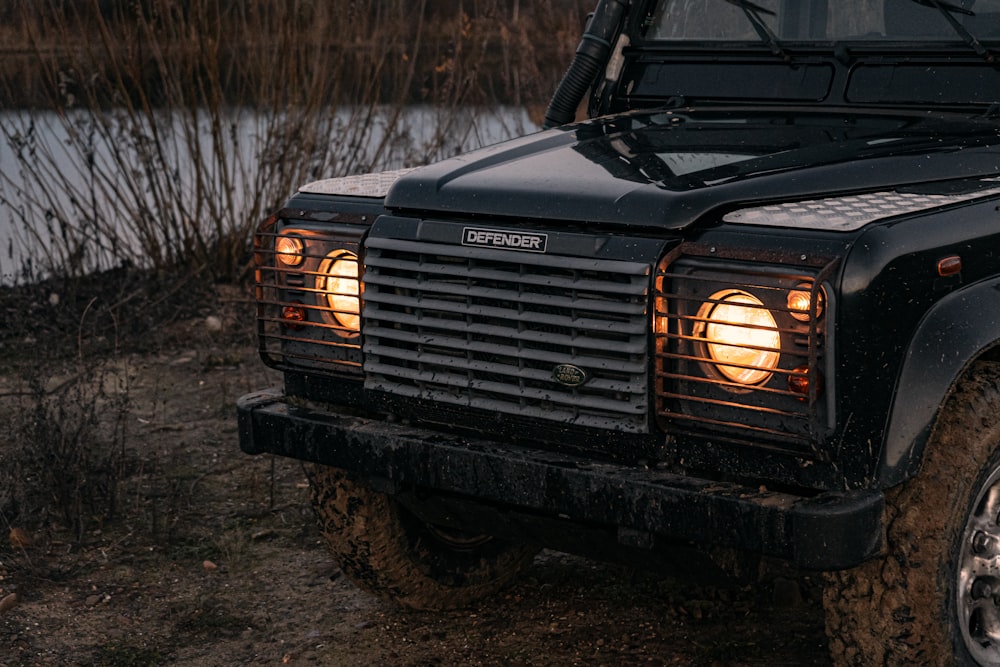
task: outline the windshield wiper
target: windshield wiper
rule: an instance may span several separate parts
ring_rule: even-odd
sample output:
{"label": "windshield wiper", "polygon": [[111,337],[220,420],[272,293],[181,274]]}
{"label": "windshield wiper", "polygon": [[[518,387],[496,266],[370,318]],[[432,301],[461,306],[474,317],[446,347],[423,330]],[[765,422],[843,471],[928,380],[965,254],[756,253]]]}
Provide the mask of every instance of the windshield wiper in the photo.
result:
{"label": "windshield wiper", "polygon": [[792,59],[782,48],[776,35],[766,24],[760,15],[764,14],[774,16],[776,13],[749,0],[724,0],[741,9],[762,41],[768,46],[773,54],[780,57],[788,63]]}
{"label": "windshield wiper", "polygon": [[911,0],[921,5],[937,9],[944,17],[963,41],[988,62],[994,63],[994,56],[954,17],[956,13],[975,17],[975,12],[942,0]]}

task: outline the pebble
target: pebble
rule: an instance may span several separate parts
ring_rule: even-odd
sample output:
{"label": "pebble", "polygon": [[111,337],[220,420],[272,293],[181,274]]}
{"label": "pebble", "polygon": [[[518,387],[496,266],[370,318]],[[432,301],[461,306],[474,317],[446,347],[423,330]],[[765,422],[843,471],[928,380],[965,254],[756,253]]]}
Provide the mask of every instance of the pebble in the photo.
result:
{"label": "pebble", "polygon": [[0,615],[2,615],[15,607],[19,601],[18,595],[16,593],[12,593],[0,599]]}
{"label": "pebble", "polygon": [[179,356],[173,360],[170,364],[172,366],[178,366],[187,364],[191,363],[195,361],[196,357],[195,353],[191,352],[187,352]]}

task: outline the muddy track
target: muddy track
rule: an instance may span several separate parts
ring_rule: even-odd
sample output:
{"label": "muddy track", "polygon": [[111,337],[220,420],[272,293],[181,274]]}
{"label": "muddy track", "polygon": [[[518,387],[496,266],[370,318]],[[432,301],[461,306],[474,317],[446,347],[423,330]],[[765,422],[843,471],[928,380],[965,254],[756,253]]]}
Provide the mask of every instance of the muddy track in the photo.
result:
{"label": "muddy track", "polygon": [[108,367],[128,381],[127,445],[132,463],[116,519],[92,525],[79,542],[52,518],[23,522],[31,543],[12,543],[7,537],[9,522],[0,525],[0,599],[16,593],[19,603],[0,615],[0,665],[263,665],[296,664],[351,665],[601,665],[639,664],[804,666],[828,664],[819,589],[811,579],[780,578],[745,588],[706,587],[544,551],[513,586],[481,604],[449,612],[406,612],[359,591],[338,571],[326,551],[310,509],[306,475],[297,462],[242,455],[237,444],[235,401],[242,393],[278,382],[263,366],[243,335],[220,341],[200,332],[201,320],[191,320],[168,338],[199,343],[112,358]]}

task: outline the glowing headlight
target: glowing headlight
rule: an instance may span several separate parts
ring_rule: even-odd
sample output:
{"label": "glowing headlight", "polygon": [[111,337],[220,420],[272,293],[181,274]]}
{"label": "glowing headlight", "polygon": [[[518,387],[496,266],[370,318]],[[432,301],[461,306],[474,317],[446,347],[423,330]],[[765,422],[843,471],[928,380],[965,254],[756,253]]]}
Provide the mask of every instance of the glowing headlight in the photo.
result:
{"label": "glowing headlight", "polygon": [[349,334],[359,333],[360,329],[360,304],[359,295],[360,291],[358,259],[355,254],[345,250],[338,250],[329,254],[320,267],[320,276],[317,280],[317,287],[320,292],[320,298],[324,300],[330,310],[329,314],[336,323],[349,330]]}
{"label": "glowing headlight", "polygon": [[297,266],[303,262],[304,258],[302,254],[303,250],[303,244],[302,240],[294,236],[281,236],[277,238],[275,245],[275,252],[279,262],[287,266]]}
{"label": "glowing headlight", "polygon": [[723,290],[712,295],[709,301],[703,304],[698,314],[699,321],[693,332],[704,340],[704,345],[718,372],[730,381],[746,385],[758,385],[767,381],[778,364],[780,357],[780,337],[774,317],[763,305],[761,301],[749,293],[738,290]]}

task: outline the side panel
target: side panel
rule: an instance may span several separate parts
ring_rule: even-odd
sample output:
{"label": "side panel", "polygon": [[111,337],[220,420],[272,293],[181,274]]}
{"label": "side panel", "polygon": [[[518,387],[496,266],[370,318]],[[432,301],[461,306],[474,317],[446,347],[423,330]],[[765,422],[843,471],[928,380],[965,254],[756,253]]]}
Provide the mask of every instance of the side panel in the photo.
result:
{"label": "side panel", "polygon": [[[920,450],[910,452],[919,435],[923,442],[950,387],[967,363],[1000,336],[1000,329],[993,320],[999,295],[992,287],[1000,273],[1000,228],[996,200],[986,200],[962,206],[954,206],[867,227],[853,244],[843,268],[838,324],[838,387],[843,438],[837,453],[850,488],[886,487],[899,483],[918,470]],[[940,273],[939,262],[959,260],[961,271]]]}
{"label": "side panel", "polygon": [[923,318],[907,351],[902,371],[896,388],[885,446],[880,464],[880,478],[884,487],[892,486],[918,473],[922,456],[941,407],[961,373],[972,361],[997,344],[1000,333],[1000,278],[993,278],[955,292],[945,297]]}

